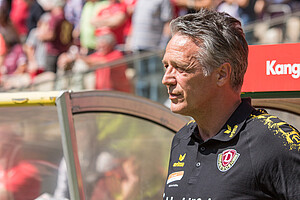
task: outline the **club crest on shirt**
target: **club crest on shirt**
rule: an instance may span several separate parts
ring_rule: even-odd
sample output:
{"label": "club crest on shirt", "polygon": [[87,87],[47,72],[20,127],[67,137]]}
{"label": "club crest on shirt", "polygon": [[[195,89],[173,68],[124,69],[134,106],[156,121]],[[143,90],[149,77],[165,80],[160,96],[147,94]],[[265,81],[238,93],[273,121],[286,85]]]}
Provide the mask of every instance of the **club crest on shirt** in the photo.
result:
{"label": "club crest on shirt", "polygon": [[240,155],[236,150],[232,149],[231,149],[224,150],[224,151],[218,155],[217,162],[217,166],[218,168],[221,172],[225,172],[229,170],[235,163],[239,157]]}

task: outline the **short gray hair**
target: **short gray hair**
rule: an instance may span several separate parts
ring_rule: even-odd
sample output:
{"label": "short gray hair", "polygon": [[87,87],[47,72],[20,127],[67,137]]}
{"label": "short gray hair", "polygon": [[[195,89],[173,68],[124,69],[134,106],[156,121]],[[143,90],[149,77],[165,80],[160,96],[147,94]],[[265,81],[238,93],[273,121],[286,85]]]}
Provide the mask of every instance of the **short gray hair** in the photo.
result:
{"label": "short gray hair", "polygon": [[199,63],[203,66],[203,70],[206,75],[209,75],[214,69],[220,67],[223,63],[228,63],[232,66],[231,79],[231,85],[233,89],[240,90],[243,83],[244,75],[246,71],[248,63],[248,47],[243,30],[242,30],[240,21],[232,17],[226,13],[222,13],[215,11],[205,9],[201,9],[199,12],[178,17],[170,22],[172,35],[177,33],[189,36],[199,47],[199,55],[197,55]]}
{"label": "short gray hair", "polygon": [[110,45],[113,46],[115,46],[117,43],[116,39],[113,33],[104,33],[106,34],[97,35],[96,38],[97,41],[104,41]]}

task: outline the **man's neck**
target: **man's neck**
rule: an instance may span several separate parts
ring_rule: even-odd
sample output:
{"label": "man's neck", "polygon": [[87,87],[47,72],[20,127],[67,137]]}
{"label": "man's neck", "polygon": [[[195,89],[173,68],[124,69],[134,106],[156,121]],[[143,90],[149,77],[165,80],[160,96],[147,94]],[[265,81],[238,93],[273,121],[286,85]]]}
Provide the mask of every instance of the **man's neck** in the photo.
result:
{"label": "man's neck", "polygon": [[242,100],[238,97],[239,98],[234,98],[230,99],[227,101],[225,100],[221,102],[217,102],[213,104],[210,105],[213,105],[204,112],[198,116],[193,116],[198,126],[200,136],[203,140],[204,141],[216,135],[221,129],[230,117],[240,104]]}

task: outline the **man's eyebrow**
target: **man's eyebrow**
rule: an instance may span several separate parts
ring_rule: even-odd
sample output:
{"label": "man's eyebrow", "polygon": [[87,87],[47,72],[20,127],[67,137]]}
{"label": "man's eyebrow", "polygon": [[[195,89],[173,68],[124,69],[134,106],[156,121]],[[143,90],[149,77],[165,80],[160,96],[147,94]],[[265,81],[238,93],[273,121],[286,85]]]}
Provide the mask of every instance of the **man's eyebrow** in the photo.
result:
{"label": "man's eyebrow", "polygon": [[185,63],[181,61],[176,60],[178,61],[170,60],[168,63],[166,60],[162,60],[162,63],[165,65],[171,63],[169,64],[176,68],[182,68],[189,65],[189,63]]}

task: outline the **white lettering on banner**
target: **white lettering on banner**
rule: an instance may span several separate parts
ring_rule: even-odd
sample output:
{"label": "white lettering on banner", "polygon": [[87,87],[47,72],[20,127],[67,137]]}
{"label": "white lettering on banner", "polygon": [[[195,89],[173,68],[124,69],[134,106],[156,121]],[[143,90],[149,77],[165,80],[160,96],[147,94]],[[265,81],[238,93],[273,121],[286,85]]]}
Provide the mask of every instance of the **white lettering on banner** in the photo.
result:
{"label": "white lettering on banner", "polygon": [[268,61],[270,60],[266,61],[266,75],[285,75],[289,74],[294,78],[296,79],[300,77],[300,64],[295,63],[293,64],[276,64],[276,60]]}

